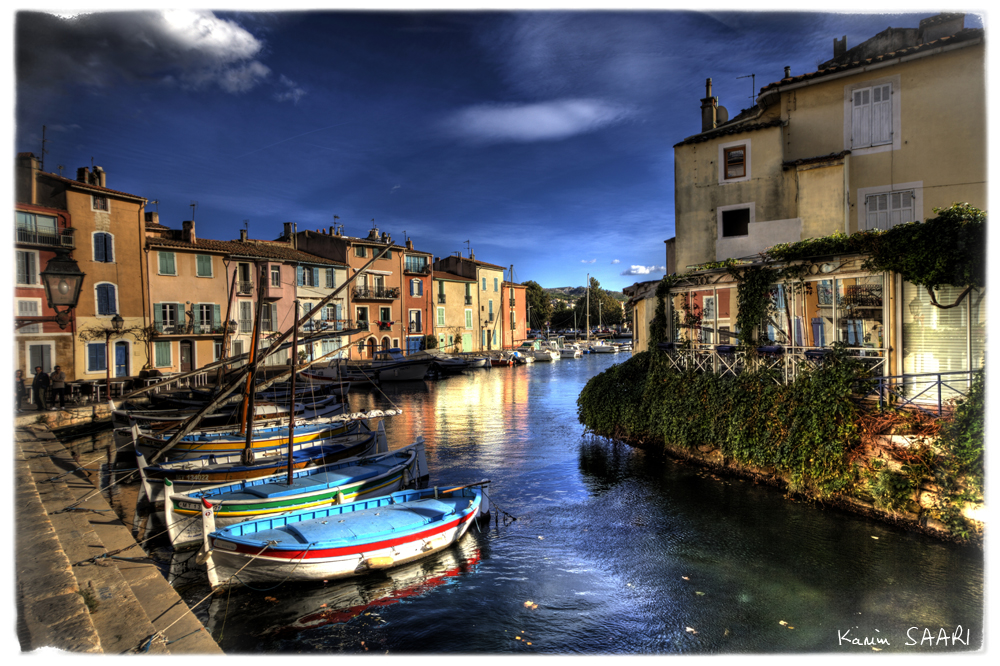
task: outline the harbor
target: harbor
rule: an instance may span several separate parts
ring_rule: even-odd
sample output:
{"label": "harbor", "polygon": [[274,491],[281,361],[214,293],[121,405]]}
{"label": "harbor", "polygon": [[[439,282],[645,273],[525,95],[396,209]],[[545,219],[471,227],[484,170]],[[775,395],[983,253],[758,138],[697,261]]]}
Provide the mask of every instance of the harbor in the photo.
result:
{"label": "harbor", "polygon": [[[983,638],[983,551],[949,544],[862,517],[785,498],[781,492],[585,434],[575,415],[575,400],[589,378],[628,358],[628,354],[587,354],[577,358],[486,370],[468,370],[436,380],[384,383],[379,390],[352,390],[348,395],[351,412],[397,409],[400,413],[381,419],[392,450],[424,436],[431,488],[490,479],[491,521],[473,526],[458,543],[417,562],[340,581],[249,583],[214,596],[194,550],[173,555],[161,538],[146,549],[224,653],[489,653],[493,654],[799,652],[844,650],[837,635],[887,637],[886,651],[934,651],[934,642],[918,643],[924,628],[963,626],[972,642],[949,645],[949,649],[975,649]],[[108,446],[110,432],[65,442],[70,450]]]}

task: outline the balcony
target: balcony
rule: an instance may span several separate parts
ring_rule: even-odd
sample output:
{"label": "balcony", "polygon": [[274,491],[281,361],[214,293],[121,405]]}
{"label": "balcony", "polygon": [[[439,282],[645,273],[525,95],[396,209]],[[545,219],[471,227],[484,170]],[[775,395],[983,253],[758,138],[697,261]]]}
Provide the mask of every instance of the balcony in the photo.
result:
{"label": "balcony", "polygon": [[465,305],[472,305],[473,301],[472,296],[470,295],[466,295],[465,298]]}
{"label": "balcony", "polygon": [[190,324],[188,325],[168,323],[155,323],[154,327],[157,333],[161,335],[221,335],[223,332],[223,326],[213,326],[210,324]]}
{"label": "balcony", "polygon": [[356,287],[353,291],[353,298],[359,300],[390,300],[399,298],[400,290],[398,287]]}
{"label": "balcony", "polygon": [[419,264],[408,262],[404,264],[404,273],[411,274],[422,275],[426,276],[431,274],[431,267],[428,263]]}
{"label": "balcony", "polygon": [[253,280],[237,280],[237,294],[247,295],[252,294],[253,290]]}
{"label": "balcony", "polygon": [[513,298],[511,298],[509,302],[509,307],[514,308],[516,305],[516,300]]}
{"label": "balcony", "polygon": [[390,331],[392,328],[393,322],[389,321],[384,322],[376,322],[378,326],[378,331]]}
{"label": "balcony", "polygon": [[406,331],[410,334],[415,334],[423,332],[423,328],[421,323],[410,323]]}
{"label": "balcony", "polygon": [[60,247],[70,249],[75,249],[75,241],[72,233],[50,233],[38,232],[33,230],[20,228],[16,230],[16,243],[24,245],[35,245],[47,247]]}

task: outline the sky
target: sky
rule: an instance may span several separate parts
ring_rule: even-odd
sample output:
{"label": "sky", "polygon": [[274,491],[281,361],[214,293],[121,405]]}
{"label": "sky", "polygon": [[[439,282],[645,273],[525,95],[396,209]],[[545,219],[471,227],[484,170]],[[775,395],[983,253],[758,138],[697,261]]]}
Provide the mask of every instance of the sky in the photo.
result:
{"label": "sky", "polygon": [[[798,76],[832,57],[833,39],[846,35],[849,49],[888,27],[914,27],[936,9],[908,13],[861,13],[654,11],[262,11],[247,3],[243,9],[100,12],[81,14],[12,13],[16,96],[14,151],[40,153],[45,125],[44,169],[73,178],[79,166],[103,166],[108,187],[147,198],[162,223],[175,229],[194,216],[198,237],[231,240],[246,226],[251,238],[276,239],[286,221],[311,231],[342,223],[345,234],[364,237],[373,226],[438,257],[473,251],[479,260],[514,268],[514,279],[554,287],[585,285],[588,273],[612,290],[664,275],[665,240],[674,236],[673,145],[700,131],[700,103],[709,76],[720,102],[734,117],[761,87],[781,79],[786,65]],[[968,14],[966,27],[983,27],[982,14]]]}

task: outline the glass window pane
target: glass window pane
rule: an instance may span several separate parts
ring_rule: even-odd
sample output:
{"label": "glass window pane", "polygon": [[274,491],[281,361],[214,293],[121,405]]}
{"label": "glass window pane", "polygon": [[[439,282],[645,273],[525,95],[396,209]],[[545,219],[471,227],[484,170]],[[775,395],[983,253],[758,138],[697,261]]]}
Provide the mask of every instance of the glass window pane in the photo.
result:
{"label": "glass window pane", "polygon": [[806,282],[797,297],[797,303],[801,303],[801,308],[796,304],[796,320],[793,324],[793,334],[796,338],[796,344],[800,344],[797,337],[802,337],[802,345],[808,347],[828,347],[834,340],[834,333],[833,280],[827,279]]}
{"label": "glass window pane", "polygon": [[883,276],[878,276],[836,279],[837,297],[837,339],[853,348],[874,348],[879,349],[884,347],[884,319]]}

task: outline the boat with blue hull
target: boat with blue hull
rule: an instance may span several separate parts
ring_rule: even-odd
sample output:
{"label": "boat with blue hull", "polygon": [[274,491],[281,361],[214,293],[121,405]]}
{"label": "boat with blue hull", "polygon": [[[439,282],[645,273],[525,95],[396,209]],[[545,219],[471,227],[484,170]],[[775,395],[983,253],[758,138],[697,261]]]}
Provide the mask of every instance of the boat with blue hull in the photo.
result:
{"label": "boat with blue hull", "polygon": [[209,501],[203,503],[206,522],[206,536],[198,559],[206,563],[210,584],[214,587],[236,583],[290,581],[319,581],[354,576],[392,567],[426,557],[458,541],[478,516],[489,514],[482,483],[448,489],[434,488],[404,491],[363,501],[248,521],[211,531],[214,520]]}
{"label": "boat with blue hull", "polygon": [[165,520],[172,545],[177,548],[200,544],[203,539],[202,516],[202,499],[213,504],[216,528],[268,516],[347,503],[389,494],[417,484],[429,476],[422,438],[418,438],[413,444],[392,452],[353,458],[294,472],[290,484],[286,473],[186,492],[172,492],[166,488]]}

